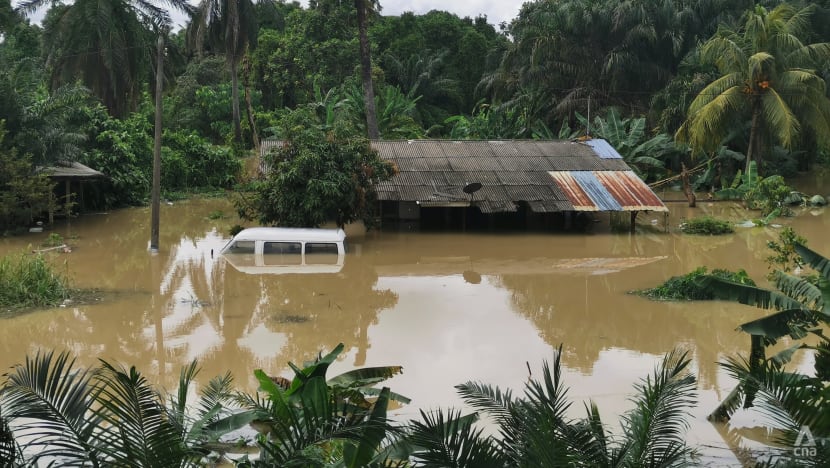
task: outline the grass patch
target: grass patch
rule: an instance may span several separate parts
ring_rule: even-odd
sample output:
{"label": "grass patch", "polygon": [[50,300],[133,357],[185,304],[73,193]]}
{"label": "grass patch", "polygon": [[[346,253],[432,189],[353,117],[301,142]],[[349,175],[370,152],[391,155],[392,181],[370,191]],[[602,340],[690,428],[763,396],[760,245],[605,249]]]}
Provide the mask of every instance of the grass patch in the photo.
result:
{"label": "grass patch", "polygon": [[706,235],[719,235],[733,233],[734,230],[731,224],[727,221],[722,220],[709,216],[705,216],[697,218],[690,219],[681,225],[681,231],[687,234]]}
{"label": "grass patch", "polygon": [[21,254],[16,256],[11,255],[0,258],[0,307],[14,309],[23,308],[56,306],[69,297],[71,292],[68,279],[60,273],[40,255],[33,255]]}
{"label": "grass patch", "polygon": [[714,298],[713,294],[707,289],[701,286],[697,280],[702,276],[711,274],[713,276],[735,282],[755,286],[755,282],[749,277],[745,270],[741,269],[736,272],[722,269],[716,269],[709,273],[706,267],[700,267],[685,275],[673,277],[668,280],[658,287],[648,289],[633,291],[632,293],[654,300],[710,300]]}

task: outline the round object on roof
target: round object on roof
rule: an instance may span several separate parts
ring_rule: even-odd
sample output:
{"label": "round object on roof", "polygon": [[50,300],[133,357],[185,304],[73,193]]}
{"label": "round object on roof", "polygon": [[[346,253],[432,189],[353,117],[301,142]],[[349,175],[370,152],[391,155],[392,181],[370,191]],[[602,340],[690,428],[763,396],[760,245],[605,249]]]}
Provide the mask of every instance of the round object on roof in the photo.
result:
{"label": "round object on roof", "polygon": [[463,191],[468,194],[472,194],[476,192],[482,188],[482,184],[478,182],[472,182],[474,183],[469,183],[464,186]]}

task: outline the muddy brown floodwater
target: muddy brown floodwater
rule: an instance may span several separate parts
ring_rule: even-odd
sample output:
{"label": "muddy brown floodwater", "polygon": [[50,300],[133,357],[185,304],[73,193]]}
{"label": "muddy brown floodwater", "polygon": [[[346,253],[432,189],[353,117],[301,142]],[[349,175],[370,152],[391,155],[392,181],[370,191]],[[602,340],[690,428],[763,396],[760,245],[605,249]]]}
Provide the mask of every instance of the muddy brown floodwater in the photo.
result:
{"label": "muddy brown floodwater", "polygon": [[[472,379],[520,391],[530,370],[539,377],[542,363],[562,343],[564,372],[575,416],[582,416],[582,401],[596,400],[605,421],[618,431],[618,416],[631,407],[632,385],[652,371],[662,355],[676,347],[690,350],[699,384],[699,403],[690,422],[690,441],[703,447],[703,464],[732,465],[738,463],[721,433],[730,430],[756,431],[764,423],[749,415],[738,415],[730,427],[712,426],[704,418],[734,386],[716,364],[726,356],[748,351],[749,338],[735,331],[738,325],[761,315],[757,309],[729,303],[660,303],[626,293],[631,290],[650,287],[700,266],[746,269],[754,279],[764,282],[768,240],[777,239],[778,227],[739,228],[735,234],[715,237],[684,236],[675,232],[682,219],[707,213],[738,221],[750,216],[734,203],[701,204],[693,211],[681,203],[670,204],[669,233],[662,232],[663,215],[641,214],[637,234],[611,233],[605,220],[590,233],[419,233],[371,232],[364,237],[350,237],[344,266],[337,274],[247,274],[210,255],[224,245],[230,225],[238,223],[227,200],[194,200],[162,206],[160,254],[148,254],[150,212],[147,208],[126,209],[59,222],[54,229],[74,248],[70,254],[54,254],[49,257],[79,287],[103,290],[100,303],[61,307],[0,319],[0,368],[7,368],[41,349],[71,350],[85,366],[94,364],[98,358],[134,365],[165,388],[174,389],[180,368],[195,358],[201,363],[201,382],[230,370],[242,390],[255,391],[254,369],[291,377],[287,362],[302,363],[343,341],[346,351],[331,372],[338,373],[357,366],[402,365],[405,373],[388,382],[393,390],[411,397],[412,403],[395,411],[399,418],[417,417],[418,410],[462,405],[452,386]],[[818,252],[829,253],[830,210],[804,210],[780,223],[794,226]],[[0,240],[0,254],[32,249],[46,239],[48,232]],[[795,365],[809,366],[804,358]]]}

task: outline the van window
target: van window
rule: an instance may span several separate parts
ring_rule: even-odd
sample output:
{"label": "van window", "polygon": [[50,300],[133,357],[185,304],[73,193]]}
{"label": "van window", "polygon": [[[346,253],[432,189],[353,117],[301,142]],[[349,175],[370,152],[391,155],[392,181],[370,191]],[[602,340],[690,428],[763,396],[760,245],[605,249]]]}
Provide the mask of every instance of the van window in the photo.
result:
{"label": "van window", "polygon": [[229,253],[240,254],[255,254],[255,241],[244,240],[240,240],[235,242],[230,247],[228,251]]}
{"label": "van window", "polygon": [[335,243],[306,243],[305,248],[306,264],[338,264],[338,245]]}
{"label": "van window", "polygon": [[264,265],[298,265],[302,264],[301,247],[301,243],[297,242],[265,242],[263,246]]}

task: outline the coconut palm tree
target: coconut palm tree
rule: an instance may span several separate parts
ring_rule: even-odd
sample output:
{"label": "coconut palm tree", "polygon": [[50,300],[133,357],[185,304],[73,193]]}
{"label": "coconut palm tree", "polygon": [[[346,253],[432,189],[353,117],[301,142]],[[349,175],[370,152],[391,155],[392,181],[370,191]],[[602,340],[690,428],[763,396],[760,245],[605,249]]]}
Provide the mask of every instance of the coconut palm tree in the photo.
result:
{"label": "coconut palm tree", "polygon": [[143,90],[151,70],[155,47],[155,34],[171,23],[167,6],[186,12],[191,9],[186,0],[166,0],[159,2],[148,0],[76,0],[68,4],[60,4],[50,0],[25,0],[18,5],[18,10],[28,14],[48,5],[52,6],[44,19],[43,48],[47,53],[47,64],[50,70],[52,88],[79,80],[99,98],[113,116],[121,117],[133,110]]}
{"label": "coconut palm tree", "polygon": [[192,16],[192,20],[187,29],[187,38],[189,45],[197,50],[201,54],[204,45],[218,52],[223,52],[230,68],[232,83],[232,110],[235,141],[241,142],[242,138],[241,121],[239,98],[238,66],[249,46],[255,47],[257,36],[257,25],[255,8],[251,0],[201,0]]}
{"label": "coconut palm tree", "polygon": [[830,139],[830,99],[826,96],[826,82],[815,69],[830,58],[830,43],[804,43],[808,35],[809,20],[814,8],[810,6],[797,10],[787,4],[782,4],[769,11],[759,5],[745,13],[742,27],[734,30],[724,26],[702,46],[701,61],[716,66],[720,76],[706,86],[690,104],[687,118],[678,131],[675,137],[689,143],[697,151],[713,151],[734,127],[749,121],[750,125],[746,163],[755,160],[760,168],[766,149],[776,142],[788,147],[795,142],[804,127],[811,129],[820,140]]}

